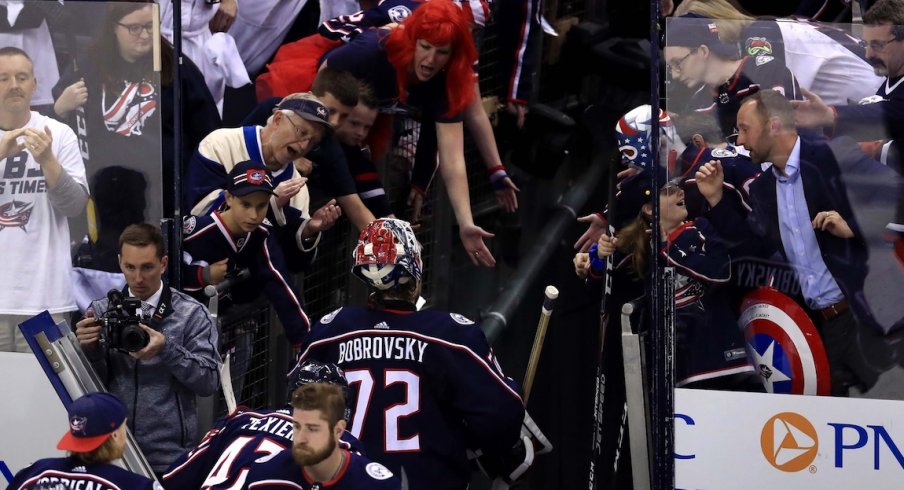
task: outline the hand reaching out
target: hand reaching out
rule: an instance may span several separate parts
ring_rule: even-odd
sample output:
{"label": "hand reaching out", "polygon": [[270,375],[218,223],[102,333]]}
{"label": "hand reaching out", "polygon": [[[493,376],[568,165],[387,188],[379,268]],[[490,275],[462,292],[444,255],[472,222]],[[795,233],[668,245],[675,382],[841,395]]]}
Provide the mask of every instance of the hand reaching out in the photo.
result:
{"label": "hand reaching out", "polygon": [[472,263],[476,266],[492,267],[497,263],[482,239],[486,238],[492,238],[495,236],[480,227],[472,224],[466,225],[460,227],[460,238],[465,249]]}
{"label": "hand reaching out", "polygon": [[589,224],[587,229],[575,243],[573,247],[581,252],[586,252],[595,241],[599,240],[600,236],[604,234],[606,230],[606,224],[602,217],[596,213],[580,217],[576,221]]}
{"label": "hand reaching out", "polygon": [[517,194],[520,190],[509,177],[506,177],[500,181],[500,188],[494,191],[498,203],[506,212],[511,213],[515,212],[518,208],[518,199]]}
{"label": "hand reaching out", "polygon": [[293,197],[300,192],[301,188],[306,184],[307,178],[303,177],[297,177],[281,182],[277,186],[274,191],[277,195],[276,203],[281,208],[288,204]]}
{"label": "hand reaching out", "polygon": [[336,200],[332,199],[325,205],[317,210],[308,221],[304,229],[303,234],[305,238],[312,236],[317,233],[327,230],[333,227],[338,219],[342,214],[341,208],[337,204]]}

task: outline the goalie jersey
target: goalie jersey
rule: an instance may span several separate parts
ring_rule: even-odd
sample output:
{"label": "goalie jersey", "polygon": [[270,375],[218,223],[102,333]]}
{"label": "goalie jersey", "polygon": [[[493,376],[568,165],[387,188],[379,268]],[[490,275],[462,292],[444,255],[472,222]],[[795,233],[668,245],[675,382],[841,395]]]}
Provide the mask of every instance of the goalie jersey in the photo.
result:
{"label": "goalie jersey", "polygon": [[344,370],[349,383],[353,412],[350,430],[362,443],[368,456],[385,465],[395,474],[408,481],[411,489],[465,489],[470,479],[466,449],[473,446],[492,452],[503,452],[512,447],[519,438],[524,412],[522,400],[513,380],[504,375],[483,333],[475,323],[460,314],[432,311],[411,311],[408,305],[393,304],[383,308],[343,307],[323,317],[305,341],[298,363],[311,359],[338,364]]}

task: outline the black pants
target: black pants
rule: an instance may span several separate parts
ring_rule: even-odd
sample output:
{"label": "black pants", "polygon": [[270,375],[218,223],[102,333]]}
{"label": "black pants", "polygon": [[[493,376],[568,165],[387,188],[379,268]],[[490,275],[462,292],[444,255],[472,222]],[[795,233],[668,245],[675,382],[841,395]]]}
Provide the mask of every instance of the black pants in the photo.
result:
{"label": "black pants", "polygon": [[876,382],[880,374],[890,367],[889,348],[880,332],[860,324],[850,309],[834,319],[826,320],[814,316],[814,322],[821,335],[828,359],[831,376],[831,392],[833,396],[847,396],[849,387],[856,386],[862,391],[870,389]]}

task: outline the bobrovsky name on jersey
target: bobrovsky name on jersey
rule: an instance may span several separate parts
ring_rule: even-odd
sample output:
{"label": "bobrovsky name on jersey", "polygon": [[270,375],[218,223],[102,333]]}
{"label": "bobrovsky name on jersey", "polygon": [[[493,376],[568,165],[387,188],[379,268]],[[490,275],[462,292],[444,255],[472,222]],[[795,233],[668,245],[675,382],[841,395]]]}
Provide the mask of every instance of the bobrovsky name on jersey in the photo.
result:
{"label": "bobrovsky name on jersey", "polygon": [[[834,468],[842,469],[869,470],[868,461],[872,461],[871,470],[904,469],[904,426],[900,424],[865,424],[842,420],[835,420],[813,423],[817,416],[805,416],[797,412],[788,411],[763,414],[767,417],[760,430],[759,452],[768,464],[780,472],[794,473],[806,470],[812,473],[817,471],[815,461],[831,462]],[[686,414],[675,413],[676,431],[680,437],[681,432],[698,429],[696,419]],[[681,451],[676,451],[675,458],[679,460],[690,460],[698,458],[691,447],[684,446]],[[739,431],[756,430],[756,426],[752,427],[740,426]]]}

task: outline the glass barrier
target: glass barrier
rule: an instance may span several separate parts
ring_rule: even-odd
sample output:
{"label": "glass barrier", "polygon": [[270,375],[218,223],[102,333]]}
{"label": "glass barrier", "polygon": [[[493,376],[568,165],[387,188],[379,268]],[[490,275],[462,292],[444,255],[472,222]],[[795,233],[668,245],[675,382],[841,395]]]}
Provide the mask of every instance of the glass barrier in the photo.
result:
{"label": "glass barrier", "polygon": [[688,387],[904,399],[900,363],[904,356],[904,292],[904,203],[898,142],[903,138],[902,99],[894,97],[904,75],[904,54],[891,26],[821,25],[803,21],[715,21],[703,18],[672,18],[667,22],[663,56],[667,79],[661,171],[670,184],[660,190],[662,249],[679,274],[677,289],[676,384]]}
{"label": "glass barrier", "polygon": [[[45,309],[57,314],[76,309],[70,282],[71,265],[119,273],[116,242],[122,228],[134,222],[159,222],[166,204],[173,202],[173,184],[162,176],[172,176],[172,150],[163,143],[167,118],[171,119],[172,49],[160,36],[157,4],[121,2],[25,2],[21,10],[10,9],[8,21],[13,27],[0,34],[0,82],[6,95],[0,113],[6,127],[29,128],[16,139],[21,149],[6,152],[0,186],[0,246],[5,254],[0,270],[5,282],[0,293],[0,315],[33,315]],[[72,180],[58,177],[54,160]],[[90,191],[86,204],[83,189]]]}

